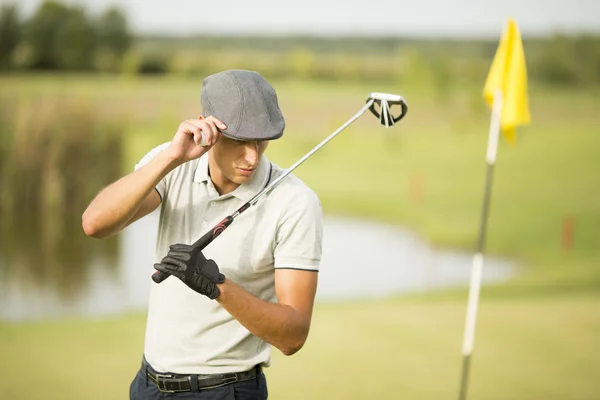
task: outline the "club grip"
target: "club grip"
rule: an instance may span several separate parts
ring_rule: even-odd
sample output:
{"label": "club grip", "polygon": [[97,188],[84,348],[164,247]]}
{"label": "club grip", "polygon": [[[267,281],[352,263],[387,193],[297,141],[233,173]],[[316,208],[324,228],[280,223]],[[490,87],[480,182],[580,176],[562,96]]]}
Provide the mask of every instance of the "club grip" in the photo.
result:
{"label": "club grip", "polygon": [[155,271],[157,272],[153,273],[152,278],[153,281],[158,284],[162,282],[171,275],[162,271]]}
{"label": "club grip", "polygon": [[[217,237],[233,222],[233,218],[230,216],[228,216],[218,224],[211,230],[207,232],[192,245],[202,250],[206,247]],[[162,282],[171,275],[162,271],[156,271],[152,276],[153,281],[158,284]]]}

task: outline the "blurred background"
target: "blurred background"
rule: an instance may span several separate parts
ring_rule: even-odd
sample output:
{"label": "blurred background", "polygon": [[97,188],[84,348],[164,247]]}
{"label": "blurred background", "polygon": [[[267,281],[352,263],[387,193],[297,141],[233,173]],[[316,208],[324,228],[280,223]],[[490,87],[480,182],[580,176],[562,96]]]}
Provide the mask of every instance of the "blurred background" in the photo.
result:
{"label": "blurred background", "polygon": [[155,212],[111,239],[97,240],[84,236],[80,215],[100,189],[128,172],[152,147],[170,140],[181,121],[200,115],[200,88],[203,77],[228,68],[259,70],[275,87],[287,122],[286,135],[269,146],[266,156],[285,169],[361,109],[371,91],[402,94],[410,105],[407,117],[393,129],[382,128],[374,117],[366,114],[295,171],[321,198],[325,217],[324,251],[312,328],[305,347],[291,358],[273,351],[273,365],[266,372],[272,399],[446,399],[458,396],[462,341],[471,260],[478,234],[490,113],[482,98],[483,85],[507,18],[514,16],[522,32],[528,69],[532,124],[518,132],[516,146],[501,138],[489,219],[484,275],[469,388],[472,399],[600,399],[600,108],[600,3],[594,0],[550,1],[477,1],[363,2],[305,1],[296,5],[272,0],[216,2],[67,1],[0,1],[0,399],[124,399],[139,364],[142,352],[157,216]]}

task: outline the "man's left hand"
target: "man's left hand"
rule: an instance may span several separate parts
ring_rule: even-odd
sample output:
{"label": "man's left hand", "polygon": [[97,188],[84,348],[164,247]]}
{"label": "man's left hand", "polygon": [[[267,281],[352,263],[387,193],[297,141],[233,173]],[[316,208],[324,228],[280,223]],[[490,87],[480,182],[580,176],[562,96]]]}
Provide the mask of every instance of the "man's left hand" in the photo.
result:
{"label": "man's left hand", "polygon": [[154,265],[154,269],[168,273],[178,278],[193,290],[212,299],[216,299],[220,294],[220,290],[216,285],[225,281],[225,276],[221,274],[217,265],[213,260],[207,260],[204,256],[199,248],[190,245],[182,244],[170,245],[170,250],[166,256],[158,263]]}

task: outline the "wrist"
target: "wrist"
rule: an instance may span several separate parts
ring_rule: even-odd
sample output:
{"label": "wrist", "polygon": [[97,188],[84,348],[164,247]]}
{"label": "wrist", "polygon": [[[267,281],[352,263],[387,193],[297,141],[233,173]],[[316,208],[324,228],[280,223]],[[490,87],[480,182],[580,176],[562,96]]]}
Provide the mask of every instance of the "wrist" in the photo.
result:
{"label": "wrist", "polygon": [[168,173],[183,163],[183,161],[180,157],[173,155],[167,148],[157,156],[157,160],[159,160],[162,164],[165,169],[165,172]]}
{"label": "wrist", "polygon": [[218,302],[225,301],[223,300],[227,298],[228,289],[230,281],[226,278],[225,278],[223,283],[217,283],[216,286],[219,291],[219,295],[215,300]]}

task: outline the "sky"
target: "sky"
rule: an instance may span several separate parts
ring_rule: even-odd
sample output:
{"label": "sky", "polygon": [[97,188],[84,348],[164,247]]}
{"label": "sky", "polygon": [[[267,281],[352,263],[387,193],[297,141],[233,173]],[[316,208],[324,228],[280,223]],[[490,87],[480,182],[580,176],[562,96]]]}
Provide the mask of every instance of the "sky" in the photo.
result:
{"label": "sky", "polygon": [[[215,1],[187,0],[68,0],[63,2],[84,4],[91,13],[99,12],[111,5],[116,5],[126,12],[134,32],[144,34],[190,35],[195,34],[234,35],[257,34],[287,35],[300,34],[334,36],[358,35],[430,37],[495,37],[501,34],[507,18],[511,17],[516,20],[524,36],[544,36],[558,31],[569,33],[591,32],[600,33],[600,0],[415,0],[411,1],[389,0],[304,0],[292,2],[283,0],[221,0]],[[41,0],[17,0],[22,12],[26,17],[38,6]],[[0,0],[0,3],[10,3],[16,0]]]}

